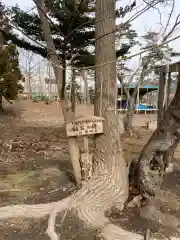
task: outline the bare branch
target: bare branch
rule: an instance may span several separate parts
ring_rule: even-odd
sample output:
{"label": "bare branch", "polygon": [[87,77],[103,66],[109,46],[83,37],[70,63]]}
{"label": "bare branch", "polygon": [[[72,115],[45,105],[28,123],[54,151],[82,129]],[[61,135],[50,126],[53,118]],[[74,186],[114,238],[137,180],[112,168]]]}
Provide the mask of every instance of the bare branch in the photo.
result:
{"label": "bare branch", "polygon": [[[119,80],[121,84],[121,88],[122,88],[127,98],[129,97],[129,93],[124,83],[122,74],[118,73],[117,75],[118,79]],[[139,68],[137,68],[135,72],[132,73],[129,79],[128,84],[130,84],[132,82],[133,78],[137,73],[139,70]]]}
{"label": "bare branch", "polygon": [[161,0],[152,0],[149,5],[148,5],[144,7],[140,10],[137,12],[132,16],[125,22],[124,23],[120,23],[120,24],[116,26],[115,30],[114,30],[110,32],[104,33],[106,34],[99,36],[101,37],[96,38],[96,41],[101,38],[105,36],[113,33],[117,31],[120,31],[125,25],[130,23],[136,19],[144,13],[153,7],[157,5],[160,1]]}
{"label": "bare branch", "polygon": [[159,14],[160,20],[160,24],[162,27],[162,14],[158,8],[154,6],[150,3],[145,0],[142,1],[144,2],[152,8],[156,10]]}
{"label": "bare branch", "polygon": [[178,14],[178,16],[176,18],[175,22],[173,26],[170,30],[166,35],[166,36],[163,37],[163,42],[165,42],[173,33],[176,29],[178,25],[179,27],[180,23],[180,14]]}
{"label": "bare branch", "polygon": [[173,0],[172,8],[171,9],[168,20],[163,32],[162,36],[165,36],[167,29],[170,23],[170,21],[172,17],[173,11],[174,13],[175,4],[175,0]]}
{"label": "bare branch", "polygon": [[[155,7],[159,2],[159,0],[152,0],[150,3],[137,12],[126,21],[123,25],[125,25],[133,21],[144,13],[146,12],[153,7]],[[120,27],[122,26],[121,24]],[[117,27],[118,29],[118,26]]]}

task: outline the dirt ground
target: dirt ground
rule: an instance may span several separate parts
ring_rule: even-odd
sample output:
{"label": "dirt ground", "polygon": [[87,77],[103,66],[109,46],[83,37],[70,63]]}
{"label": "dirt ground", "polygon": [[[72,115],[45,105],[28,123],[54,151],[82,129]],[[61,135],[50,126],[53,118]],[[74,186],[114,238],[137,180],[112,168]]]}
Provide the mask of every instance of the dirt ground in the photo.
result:
{"label": "dirt ground", "polygon": [[[30,204],[45,203],[60,200],[72,193],[75,189],[72,167],[69,158],[67,141],[63,124],[62,112],[56,103],[49,105],[43,103],[34,103],[26,101],[18,101],[13,105],[7,106],[5,114],[0,114],[0,145],[2,150],[0,160],[0,207],[12,204]],[[38,220],[30,219],[18,219],[16,218],[5,221],[0,221],[0,240],[47,240],[49,239],[45,233],[47,226],[47,218]],[[161,238],[164,236],[179,235],[169,224],[165,227],[146,221],[140,217],[139,209],[135,210],[129,210],[120,214],[112,215],[113,221],[118,225],[133,232],[144,233],[147,226],[151,228],[154,235]],[[163,196],[160,205],[161,210],[179,218],[180,216],[180,172],[169,173],[165,178],[162,192]],[[134,124],[136,127],[137,136],[131,137],[122,134],[122,140],[124,155],[127,160],[138,157],[142,148],[152,133],[151,131],[141,127],[148,118],[154,119],[156,116],[141,116],[135,116]],[[57,226],[57,231],[61,233],[63,240],[72,239],[97,239],[97,233],[90,232],[82,228],[82,224],[73,216],[68,216],[64,223],[64,227]],[[78,105],[77,108],[77,115],[89,115],[93,114],[93,106]],[[180,149],[179,146],[175,155],[174,164],[179,165]],[[79,143],[82,149],[82,142],[80,139]]]}

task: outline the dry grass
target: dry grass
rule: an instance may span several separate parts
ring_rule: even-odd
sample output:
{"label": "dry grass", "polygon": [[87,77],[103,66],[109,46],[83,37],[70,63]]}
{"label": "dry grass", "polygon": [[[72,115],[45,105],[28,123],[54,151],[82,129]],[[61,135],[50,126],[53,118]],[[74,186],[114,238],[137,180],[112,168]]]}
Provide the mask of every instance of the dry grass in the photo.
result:
{"label": "dry grass", "polygon": [[[11,204],[24,203],[31,204],[38,203],[42,203],[59,200],[71,194],[74,188],[72,169],[69,157],[67,141],[63,123],[63,119],[61,109],[57,107],[56,103],[48,105],[41,103],[34,103],[26,101],[19,101],[14,105],[7,108],[9,114],[0,116],[0,133],[2,142],[12,140],[13,146],[11,152],[5,152],[5,155],[0,158],[0,205],[2,206]],[[27,220],[23,222],[24,226],[22,230],[22,222],[20,218],[6,222],[0,223],[0,240],[14,240],[18,239],[29,240],[33,239],[43,240],[48,239],[43,232],[46,227],[46,218],[37,223],[33,220]],[[124,154],[127,161],[133,158],[137,158],[141,150],[153,132],[141,127],[149,117],[154,118],[154,116],[135,116],[134,124],[136,126],[136,136],[130,137],[122,134],[122,142]],[[180,173],[176,173],[165,178],[163,201],[162,207],[166,209],[170,209],[175,215],[180,216],[180,207],[179,203],[180,193]],[[144,223],[138,215],[138,212],[131,212],[117,217],[120,225],[133,231],[142,232]],[[93,115],[93,106],[89,105],[77,105],[77,115]],[[176,158],[178,158],[180,151],[179,146],[176,152]],[[8,189],[16,189],[20,191],[8,191]],[[125,216],[126,220],[121,221]],[[6,190],[3,193],[1,190]]]}

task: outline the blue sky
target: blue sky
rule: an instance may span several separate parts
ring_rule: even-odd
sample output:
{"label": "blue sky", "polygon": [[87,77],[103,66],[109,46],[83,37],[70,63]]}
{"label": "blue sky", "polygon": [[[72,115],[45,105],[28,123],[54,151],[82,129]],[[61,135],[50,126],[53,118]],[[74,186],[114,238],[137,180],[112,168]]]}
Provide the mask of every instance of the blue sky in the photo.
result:
{"label": "blue sky", "polygon": [[[170,11],[170,7],[166,6],[167,7],[159,7],[159,11],[161,12],[161,16],[163,24],[160,26],[160,16],[159,12],[155,9],[153,9],[145,13],[133,21],[132,25],[139,35],[140,37],[144,34],[150,29],[154,31],[156,30],[159,31],[165,24],[168,18],[168,15]],[[3,0],[6,5],[13,6],[17,4],[22,8],[25,10],[29,10],[34,5],[32,1],[33,0]],[[175,10],[173,16],[174,16],[171,20],[171,25],[170,23],[171,27],[173,23],[174,22],[177,15],[180,11],[180,0],[174,0],[176,1]],[[180,52],[180,38],[170,44],[175,50]],[[138,62],[137,57],[135,60],[134,58],[129,61],[129,66],[135,68],[137,67]],[[179,35],[180,35],[180,26],[174,34],[173,37]],[[134,47],[136,48],[132,49],[132,53],[134,53],[138,51],[138,47]],[[142,1],[143,0],[137,0],[137,6],[141,5]],[[126,0],[120,0],[120,4],[127,2]],[[180,59],[173,59],[176,60],[180,60]]]}

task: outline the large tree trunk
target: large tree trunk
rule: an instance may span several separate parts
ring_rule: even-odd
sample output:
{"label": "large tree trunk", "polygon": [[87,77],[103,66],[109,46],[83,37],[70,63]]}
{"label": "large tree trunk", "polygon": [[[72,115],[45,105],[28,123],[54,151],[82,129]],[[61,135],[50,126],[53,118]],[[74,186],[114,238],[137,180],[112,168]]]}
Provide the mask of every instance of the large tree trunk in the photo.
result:
{"label": "large tree trunk", "polygon": [[[119,239],[121,237],[121,229],[112,225],[105,215],[105,211],[110,209],[114,206],[121,210],[124,208],[124,204],[128,196],[128,173],[126,164],[123,157],[120,140],[119,122],[115,115],[116,99],[116,65],[115,42],[115,36],[114,32],[115,28],[115,1],[96,0],[96,7],[96,65],[102,66],[96,68],[96,92],[95,115],[105,117],[104,126],[104,134],[96,137],[95,142],[95,164],[94,173],[91,179],[86,183],[82,187],[75,195],[68,209],[82,220],[87,228],[99,229],[104,237],[108,239]],[[55,233],[53,224],[55,219],[55,210],[50,216],[48,232],[52,239]],[[107,62],[113,62],[110,64],[104,64]],[[108,35],[104,36],[106,33],[110,33]]]}
{"label": "large tree trunk", "polygon": [[139,160],[139,185],[142,192],[151,196],[154,196],[161,185],[163,178],[164,173],[166,168],[168,164],[168,159],[167,155],[169,155],[171,151],[176,147],[180,139],[180,73],[178,79],[178,83],[175,95],[167,110],[163,112],[163,120],[162,117],[162,112],[160,112],[159,117],[158,127],[151,137],[141,153]]}
{"label": "large tree trunk", "polygon": [[[96,88],[95,107],[95,116],[102,116],[105,118],[104,125],[104,135],[96,136],[95,141],[96,146],[95,157],[97,164],[101,166],[100,169],[106,169],[107,172],[112,172],[112,169],[116,166],[117,168],[124,164],[120,140],[120,133],[119,122],[115,112],[116,108],[116,102],[117,98],[116,93],[116,64],[115,41],[115,34],[111,33],[115,28],[115,5],[114,1],[108,1],[98,0],[96,4],[96,64],[97,66],[95,70],[96,77],[95,90]],[[104,64],[107,62],[113,62],[110,64]],[[103,22],[102,19],[106,19]],[[118,170],[117,172],[117,178],[118,176]],[[129,187],[126,185],[127,189]]]}
{"label": "large tree trunk", "polygon": [[[169,71],[168,76],[166,90],[165,108],[166,110],[169,106],[170,102],[171,84],[171,74]],[[172,147],[166,152],[165,152],[164,156],[164,160],[167,164],[168,163],[173,160],[176,147],[177,147],[178,141],[177,144]],[[170,119],[166,119],[167,124],[171,123],[169,122],[167,121],[170,121]]]}

